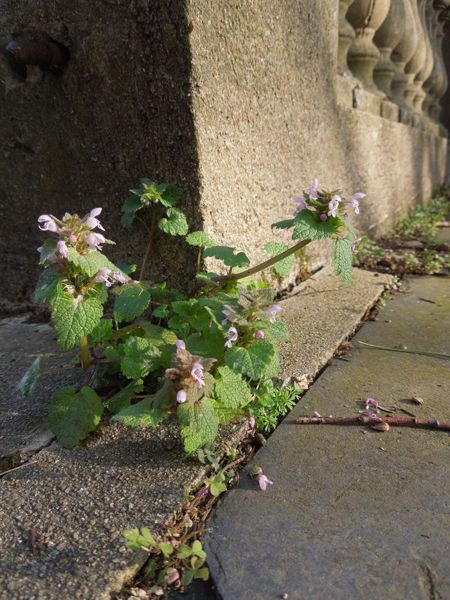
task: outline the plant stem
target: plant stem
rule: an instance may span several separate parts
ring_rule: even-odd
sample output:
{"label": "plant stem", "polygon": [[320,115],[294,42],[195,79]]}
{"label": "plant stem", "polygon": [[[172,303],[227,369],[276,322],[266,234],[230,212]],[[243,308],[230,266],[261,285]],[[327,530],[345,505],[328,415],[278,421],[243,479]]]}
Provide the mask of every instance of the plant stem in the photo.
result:
{"label": "plant stem", "polygon": [[222,282],[239,280],[252,275],[272,266],[281,260],[293,254],[311,242],[311,240],[302,240],[290,248],[275,256],[244,271],[237,273],[232,273],[217,277],[216,280]]}
{"label": "plant stem", "polygon": [[150,256],[153,246],[154,237],[156,222],[156,216],[155,207],[152,207],[151,221],[150,228],[146,226],[149,236],[147,247],[145,253],[142,264],[139,276],[139,280],[142,281],[144,278]]}
{"label": "plant stem", "polygon": [[359,341],[359,345],[360,344],[370,349],[382,350],[394,352],[406,353],[410,354],[427,356],[444,360],[450,360],[450,355],[446,354],[427,351],[412,350],[382,346],[372,344],[365,342]]}
{"label": "plant stem", "polygon": [[90,365],[91,360],[90,357],[88,341],[87,336],[83,336],[80,341],[80,353],[81,363],[84,370],[88,369]]}
{"label": "plant stem", "polygon": [[433,419],[410,417],[371,417],[363,415],[358,416],[317,417],[313,416],[299,417],[295,419],[295,424],[314,424],[349,425],[377,425],[381,423],[386,423],[391,426],[401,426],[417,428],[435,429],[439,430],[450,431],[450,422],[446,421],[440,421]]}
{"label": "plant stem", "polygon": [[201,260],[203,249],[202,247],[199,247],[197,255],[197,263],[196,265],[197,269],[197,273],[199,273],[200,272]]}

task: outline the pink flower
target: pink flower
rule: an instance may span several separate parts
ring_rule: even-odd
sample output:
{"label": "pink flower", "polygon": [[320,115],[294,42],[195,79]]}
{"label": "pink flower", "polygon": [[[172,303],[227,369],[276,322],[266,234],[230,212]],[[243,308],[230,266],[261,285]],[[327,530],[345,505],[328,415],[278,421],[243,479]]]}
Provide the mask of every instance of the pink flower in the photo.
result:
{"label": "pink flower", "polygon": [[308,210],[312,212],[316,212],[317,209],[313,206],[309,206],[305,201],[304,198],[299,197],[295,197],[297,198],[294,198],[294,202],[298,205],[294,211],[294,216],[303,210]]}
{"label": "pink flower", "polygon": [[191,375],[196,382],[197,389],[205,386],[205,383],[203,379],[204,375],[203,370],[203,365],[197,362],[193,364],[193,367],[191,371]]}
{"label": "pink flower", "polygon": [[186,345],[184,341],[180,339],[178,339],[175,344],[177,349],[181,349],[184,350],[186,349]]}
{"label": "pink flower", "polygon": [[319,219],[322,221],[326,221],[328,217],[327,216],[327,215],[323,213],[319,215]]}
{"label": "pink flower", "polygon": [[88,245],[89,249],[94,250],[102,250],[102,244],[104,244],[106,240],[104,236],[102,234],[96,233],[90,233],[86,238],[86,242]]}
{"label": "pink flower", "polygon": [[69,242],[72,244],[76,244],[78,239],[76,235],[72,234],[69,237]]}
{"label": "pink flower", "polygon": [[129,281],[130,280],[126,277],[120,272],[113,272],[112,275],[112,279],[122,284],[128,283]]}
{"label": "pink flower", "polygon": [[269,320],[271,323],[275,323],[276,317],[276,316],[282,309],[282,307],[278,304],[274,304],[266,309],[264,312],[269,316]]}
{"label": "pink flower", "polygon": [[38,223],[40,223],[39,228],[43,231],[58,232],[59,228],[56,223],[54,219],[49,215],[44,214],[38,217]]}
{"label": "pink flower", "polygon": [[346,204],[350,205],[354,210],[355,214],[359,215],[359,201],[367,196],[365,194],[361,192],[356,192],[358,193],[353,194],[350,199]]}
{"label": "pink flower", "polygon": [[237,322],[239,318],[238,317],[230,308],[225,307],[222,311],[223,315],[225,315],[225,319],[222,320],[222,325],[226,325],[228,321],[233,322]]}
{"label": "pink flower", "polygon": [[63,258],[67,258],[68,254],[68,248],[66,244],[63,240],[61,240],[57,242],[57,249],[59,253]]}
{"label": "pink flower", "polygon": [[268,479],[268,478],[265,474],[261,472],[256,476],[259,486],[262,491],[266,491],[268,485],[273,485],[274,482]]}
{"label": "pink flower", "polygon": [[256,421],[254,417],[252,416],[250,416],[248,420],[248,425],[250,430],[252,431],[254,430],[256,425]]}
{"label": "pink flower", "polygon": [[328,205],[329,209],[328,216],[337,217],[337,212],[339,205],[342,201],[342,197],[338,195],[334,195]]}
{"label": "pink flower", "polygon": [[226,342],[225,343],[225,347],[227,348],[231,348],[234,341],[235,342],[238,338],[238,333],[236,328],[234,327],[230,327],[227,333],[228,338]]}
{"label": "pink flower", "polygon": [[200,488],[195,492],[195,496],[198,497],[202,498],[207,496],[209,493],[208,487],[204,486],[203,486]]}
{"label": "pink flower", "polygon": [[254,335],[255,339],[263,339],[265,338],[265,334],[264,331],[260,330],[257,330]]}
{"label": "pink flower", "polygon": [[176,399],[179,404],[186,402],[187,398],[187,394],[185,390],[180,390],[177,392]]}
{"label": "pink flower", "polygon": [[317,178],[314,178],[312,181],[310,191],[309,189],[309,194],[310,198],[317,199],[318,197],[318,192],[319,182]]}
{"label": "pink flower", "polygon": [[102,208],[95,208],[91,210],[89,214],[85,216],[82,220],[83,223],[90,229],[98,228],[104,231],[104,229],[100,222],[96,217],[102,212]]}
{"label": "pink flower", "polygon": [[371,398],[367,398],[366,403],[366,410],[374,411],[378,411],[380,407],[379,402],[375,399]]}
{"label": "pink flower", "polygon": [[106,287],[111,287],[112,283],[110,279],[111,270],[105,267],[99,270],[95,276],[93,280],[96,283],[105,283]]}

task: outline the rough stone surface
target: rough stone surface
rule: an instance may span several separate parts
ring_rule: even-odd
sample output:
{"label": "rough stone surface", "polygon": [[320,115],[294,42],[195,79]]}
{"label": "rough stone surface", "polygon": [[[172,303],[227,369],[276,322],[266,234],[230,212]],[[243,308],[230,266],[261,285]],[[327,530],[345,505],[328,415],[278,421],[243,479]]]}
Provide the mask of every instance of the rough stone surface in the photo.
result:
{"label": "rough stone surface", "polygon": [[[386,408],[397,406],[413,412],[418,416],[449,419],[448,391],[450,384],[450,362],[421,356],[364,349],[356,343],[360,340],[377,344],[450,353],[450,279],[426,277],[409,280],[409,287],[382,308],[378,322],[367,322],[356,335],[351,355],[327,368],[255,457],[255,461],[275,483],[265,494],[256,489],[255,481],[243,474],[238,487],[228,494],[209,523],[210,532],[205,540],[212,577],[223,600],[246,598],[266,600],[288,594],[289,600],[314,599],[396,600],[450,597],[450,574],[448,570],[450,514],[450,486],[448,474],[449,436],[443,432],[394,428],[383,434],[358,427],[295,425],[295,417],[317,411],[324,415],[352,415],[361,409],[367,396],[377,398]],[[408,401],[414,396],[421,396],[425,402],[420,407]]]}
{"label": "rough stone surface", "polygon": [[[361,225],[381,233],[413,202],[426,197],[444,179],[446,139],[352,107],[351,100],[341,105],[337,73],[338,2],[259,0],[255,2],[192,0],[82,0],[75,2],[20,0],[0,0],[0,41],[14,35],[49,36],[68,47],[71,56],[66,70],[60,77],[31,68],[25,83],[14,78],[5,62],[1,67],[0,122],[0,157],[2,177],[0,183],[0,217],[8,225],[0,239],[0,250],[5,257],[1,295],[14,300],[28,298],[38,275],[35,250],[42,242],[35,220],[43,212],[60,214],[68,210],[83,213],[94,206],[103,206],[108,235],[117,242],[110,254],[132,262],[141,259],[145,245],[145,230],[138,226],[128,233],[118,226],[119,209],[129,190],[142,175],[179,184],[187,191],[181,202],[193,229],[204,225],[219,243],[229,243],[247,251],[253,260],[260,257],[272,223],[292,213],[293,200],[315,175],[327,188],[343,187],[347,193],[362,189],[367,193]],[[157,240],[152,268],[165,278],[189,280],[195,262],[180,239],[164,244],[162,236]],[[314,265],[323,261],[323,245],[310,246]]]}

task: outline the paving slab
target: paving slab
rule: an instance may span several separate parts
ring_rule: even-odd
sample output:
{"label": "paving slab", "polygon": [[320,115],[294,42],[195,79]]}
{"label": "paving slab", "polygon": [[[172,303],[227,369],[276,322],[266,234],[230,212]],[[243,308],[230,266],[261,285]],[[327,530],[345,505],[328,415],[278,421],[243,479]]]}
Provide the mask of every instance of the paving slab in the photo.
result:
{"label": "paving slab", "polygon": [[[406,290],[387,303],[376,322],[366,322],[355,337],[352,353],[328,366],[303,398],[277,429],[243,474],[239,485],[224,498],[209,523],[209,532],[205,538],[209,566],[216,587],[222,600],[269,600],[286,596],[291,600],[310,598],[316,600],[416,600],[450,598],[450,482],[449,471],[450,437],[446,432],[398,428],[383,433],[367,430],[361,426],[295,425],[295,417],[317,411],[322,415],[355,415],[367,397],[375,397],[386,407],[398,406],[414,412],[418,416],[450,419],[450,362],[423,356],[364,349],[357,344],[360,340],[375,344],[450,353],[450,278],[423,277],[409,280]],[[275,483],[265,492],[260,492],[248,472],[257,463]],[[414,405],[408,400],[414,396],[423,397],[423,406]]]}
{"label": "paving slab", "polygon": [[[55,442],[34,456],[31,463],[2,477],[0,481],[0,598],[20,600],[45,600],[62,599],[99,600],[110,598],[141,567],[143,556],[135,557],[125,550],[121,536],[123,529],[145,525],[156,531],[173,512],[181,500],[184,486],[191,486],[204,476],[203,467],[184,459],[175,423],[164,425],[155,430],[129,429],[119,424],[106,423],[87,442],[73,450],[63,449]],[[325,271],[302,286],[297,295],[283,302],[285,317],[288,326],[294,333],[292,342],[282,346],[283,363],[297,364],[292,357],[304,356],[304,361],[295,376],[311,378],[325,363],[345,336],[352,332],[369,306],[377,300],[388,278],[357,270],[352,285],[344,287]],[[232,425],[223,434],[222,440],[232,444],[242,435],[242,426]],[[322,302],[329,314],[340,315],[336,327],[317,313],[316,304]],[[48,398],[44,393],[36,422],[44,423]],[[7,360],[11,352],[16,351],[13,342],[1,358]],[[16,381],[16,374],[5,365],[5,380],[8,374]],[[308,337],[312,322],[317,331],[314,337]],[[18,422],[11,422],[11,428],[19,427]],[[292,371],[287,366],[283,377]],[[311,343],[311,353],[305,348]],[[19,342],[19,356],[23,343]],[[22,402],[15,394],[16,403]]]}

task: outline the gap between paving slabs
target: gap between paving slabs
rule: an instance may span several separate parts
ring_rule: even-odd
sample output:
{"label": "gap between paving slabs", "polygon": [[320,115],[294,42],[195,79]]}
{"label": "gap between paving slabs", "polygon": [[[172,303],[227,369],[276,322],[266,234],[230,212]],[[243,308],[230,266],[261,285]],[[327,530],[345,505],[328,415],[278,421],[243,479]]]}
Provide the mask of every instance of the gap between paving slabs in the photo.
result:
{"label": "gap between paving slabs", "polygon": [[[173,424],[163,425],[154,430],[142,429],[131,430],[120,425],[107,423],[82,446],[70,451],[54,443],[34,456],[32,464],[4,476],[0,481],[2,500],[0,508],[0,589],[18,600],[32,597],[47,598],[107,599],[137,572],[146,557],[131,555],[124,547],[121,535],[124,529],[145,525],[155,532],[165,523],[182,499],[184,487],[193,487],[205,477],[204,467],[184,459],[176,428]],[[339,344],[355,330],[366,312],[377,300],[390,278],[355,269],[352,286],[346,286],[325,270],[304,283],[296,295],[283,302],[284,319],[290,330],[291,338],[281,349],[283,369],[282,378],[311,379],[331,357]],[[222,437],[231,446],[237,446],[245,432],[241,425],[232,425]]]}

